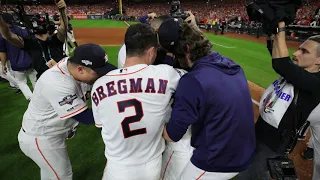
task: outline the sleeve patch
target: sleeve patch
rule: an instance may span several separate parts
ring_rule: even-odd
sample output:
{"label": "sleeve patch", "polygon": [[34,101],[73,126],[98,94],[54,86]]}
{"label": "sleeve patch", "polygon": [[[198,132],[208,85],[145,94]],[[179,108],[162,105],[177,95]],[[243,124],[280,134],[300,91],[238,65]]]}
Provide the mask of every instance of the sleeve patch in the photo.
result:
{"label": "sleeve patch", "polygon": [[67,104],[72,105],[74,100],[77,99],[77,95],[75,94],[73,95],[69,95],[63,98],[62,101],[59,102],[59,105],[62,106],[66,105]]}

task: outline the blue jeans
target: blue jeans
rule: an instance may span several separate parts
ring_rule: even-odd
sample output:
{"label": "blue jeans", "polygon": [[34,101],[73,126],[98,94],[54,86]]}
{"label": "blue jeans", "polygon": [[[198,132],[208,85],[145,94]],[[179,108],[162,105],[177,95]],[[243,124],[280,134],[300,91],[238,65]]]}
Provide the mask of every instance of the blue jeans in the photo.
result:
{"label": "blue jeans", "polygon": [[272,158],[276,156],[278,154],[272,150],[264,144],[260,142],[257,140],[256,146],[256,150],[255,155],[254,155],[248,168],[244,171],[239,173],[237,177],[237,180],[259,180],[257,179],[264,180],[269,180],[271,179],[270,175],[268,171],[267,160],[268,158]]}

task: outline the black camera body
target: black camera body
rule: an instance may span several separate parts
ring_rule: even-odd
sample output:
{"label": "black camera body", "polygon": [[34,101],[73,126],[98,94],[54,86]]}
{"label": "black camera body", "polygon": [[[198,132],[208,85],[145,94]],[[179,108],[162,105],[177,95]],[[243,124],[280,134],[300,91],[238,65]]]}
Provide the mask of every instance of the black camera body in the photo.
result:
{"label": "black camera body", "polygon": [[286,157],[277,157],[275,158],[269,158],[268,161],[268,167],[271,177],[276,180],[297,180],[298,178],[296,174],[296,173],[293,162],[292,160]]}
{"label": "black camera body", "polygon": [[18,1],[16,7],[17,10],[12,9],[12,10],[17,17],[20,26],[24,26],[29,32],[29,34],[41,34],[52,33],[56,30],[54,24],[54,23],[49,20],[49,14],[47,13],[44,15],[36,14],[38,15],[33,15],[27,14],[24,8],[22,1]]}
{"label": "black camera body", "polygon": [[255,0],[247,4],[246,8],[249,18],[250,21],[254,21],[261,22],[263,25],[264,31],[267,35],[276,34],[276,30],[279,22],[284,21],[286,25],[288,25],[292,23],[295,19],[297,10],[302,6],[302,0]]}
{"label": "black camera body", "polygon": [[180,1],[178,0],[174,0],[171,2],[170,9],[170,13],[171,17],[176,18],[180,18],[184,20],[189,17],[189,14],[182,10],[180,6]]}
{"label": "black camera body", "polygon": [[38,15],[31,17],[30,19],[32,26],[32,30],[34,34],[45,34],[49,31],[48,30],[47,28],[49,24],[46,19],[47,18],[41,17]]}

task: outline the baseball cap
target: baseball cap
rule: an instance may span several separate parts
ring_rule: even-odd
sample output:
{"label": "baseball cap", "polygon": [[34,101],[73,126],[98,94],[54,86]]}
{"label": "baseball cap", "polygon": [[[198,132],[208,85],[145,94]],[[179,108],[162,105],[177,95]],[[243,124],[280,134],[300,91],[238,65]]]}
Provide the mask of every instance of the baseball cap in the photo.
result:
{"label": "baseball cap", "polygon": [[172,51],[179,39],[179,35],[180,27],[179,19],[175,18],[171,18],[166,20],[160,25],[160,26],[158,30],[158,36],[160,45],[165,49]]}
{"label": "baseball cap", "polygon": [[7,13],[3,13],[2,16],[3,20],[8,24],[12,25],[12,24],[14,20],[14,18],[11,14]]}
{"label": "baseball cap", "polygon": [[69,60],[74,63],[83,66],[87,67],[93,70],[100,76],[102,76],[115,69],[118,69],[113,65],[107,62],[108,61],[108,57],[106,53],[102,47],[96,44],[90,43],[87,44],[84,44],[79,46],[75,49],[74,54]]}

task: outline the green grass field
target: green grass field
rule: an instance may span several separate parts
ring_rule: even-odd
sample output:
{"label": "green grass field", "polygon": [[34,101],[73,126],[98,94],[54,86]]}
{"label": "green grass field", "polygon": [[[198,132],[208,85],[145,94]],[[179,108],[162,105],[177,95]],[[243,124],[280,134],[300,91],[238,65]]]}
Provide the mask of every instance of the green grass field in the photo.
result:
{"label": "green grass field", "polygon": [[[22,94],[16,95],[14,90],[8,89],[8,83],[0,83],[0,97],[1,101],[0,108],[0,130],[1,134],[0,139],[0,180],[36,180],[40,179],[40,170],[35,163],[23,154],[20,149],[17,140],[17,135],[21,127],[21,123],[23,115],[27,107],[27,103]],[[267,50],[265,45],[257,43],[209,34],[206,36],[215,44],[213,49],[234,60],[242,66],[248,79],[263,87],[267,87],[278,76],[273,70],[271,66],[271,58]],[[100,134],[100,130],[92,126],[80,125],[77,135],[71,140],[67,141],[69,155],[71,160],[75,180],[96,180],[101,179],[106,160],[104,154],[104,146]],[[73,28],[98,27],[121,27],[125,28],[126,26],[123,22],[104,20],[72,20]],[[110,62],[116,64],[119,47],[104,47],[109,56]]]}

